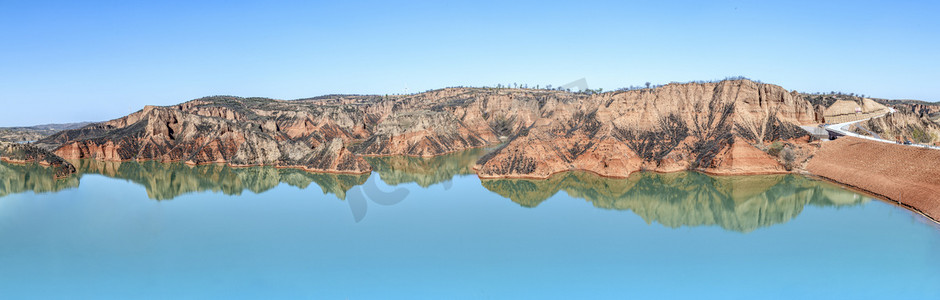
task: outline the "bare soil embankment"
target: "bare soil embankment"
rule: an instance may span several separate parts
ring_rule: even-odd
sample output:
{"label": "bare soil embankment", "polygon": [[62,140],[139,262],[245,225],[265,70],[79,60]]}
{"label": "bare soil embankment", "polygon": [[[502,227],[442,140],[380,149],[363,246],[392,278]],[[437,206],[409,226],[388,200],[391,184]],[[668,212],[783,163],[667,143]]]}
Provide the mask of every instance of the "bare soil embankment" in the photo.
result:
{"label": "bare soil embankment", "polygon": [[922,148],[870,141],[849,137],[844,137],[834,141],[824,143],[807,166],[807,170],[816,175],[864,190],[898,202],[913,209],[936,221],[940,220],[940,151]]}

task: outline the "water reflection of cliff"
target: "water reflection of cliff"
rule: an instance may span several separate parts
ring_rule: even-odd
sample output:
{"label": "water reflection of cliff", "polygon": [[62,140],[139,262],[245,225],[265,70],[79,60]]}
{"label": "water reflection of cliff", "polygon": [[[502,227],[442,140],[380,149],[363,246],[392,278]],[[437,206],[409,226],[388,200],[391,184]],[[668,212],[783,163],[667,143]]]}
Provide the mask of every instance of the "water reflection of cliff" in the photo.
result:
{"label": "water reflection of cliff", "polygon": [[[78,187],[80,178],[87,174],[98,174],[108,177],[127,180],[145,187],[149,198],[159,200],[168,200],[184,194],[206,191],[220,192],[229,195],[239,195],[246,190],[255,193],[262,193],[283,183],[303,189],[315,182],[326,194],[333,194],[344,200],[347,192],[354,187],[365,183],[369,175],[356,175],[312,173],[294,169],[280,169],[269,167],[234,168],[220,164],[191,166],[181,163],[161,163],[152,161],[138,162],[113,162],[90,160],[71,161],[77,167],[78,173],[65,179],[53,179],[51,169],[35,165],[24,165],[1,163],[0,168],[0,197],[10,194],[26,192],[51,192]],[[454,176],[473,174],[472,165],[488,149],[473,149],[431,158],[409,157],[380,157],[368,158],[383,181],[391,185],[415,182],[422,188],[451,180]]]}
{"label": "water reflection of cliff", "polygon": [[[725,176],[713,177],[698,173],[686,172],[665,174],[639,173],[626,179],[610,179],[583,172],[567,172],[542,180],[503,179],[481,181],[484,187],[523,206],[534,207],[560,191],[564,191],[571,196],[586,199],[599,208],[633,211],[648,222],[657,222],[670,227],[716,225],[726,229],[745,232],[758,228],[786,222],[796,217],[806,205],[830,206],[857,205],[868,199],[830,184],[795,175]],[[314,183],[326,193],[345,199],[349,189],[365,183],[369,175],[348,175],[313,173],[292,169],[278,169],[271,167],[234,168],[223,165],[209,165],[191,166],[179,163],[135,162],[109,162],[82,160],[73,162],[79,171],[78,175],[63,179],[55,179],[50,169],[34,165],[0,164],[0,197],[10,194],[26,192],[51,192],[78,187],[80,177],[86,174],[96,174],[127,180],[144,186],[150,199],[165,200],[189,193],[209,191],[239,196],[243,191],[262,193],[283,183],[303,189]],[[397,157],[369,158],[383,182],[393,185],[414,182],[422,188],[447,181],[458,175],[473,174],[472,165],[485,150],[479,149],[433,158]]]}
{"label": "water reflection of cliff", "polygon": [[234,168],[219,164],[191,166],[180,163],[136,162],[111,162],[88,160],[72,161],[79,173],[64,180],[54,180],[48,170],[37,165],[17,165],[3,163],[0,167],[0,196],[28,191],[41,192],[52,192],[78,186],[80,177],[87,174],[98,174],[113,178],[124,179],[144,186],[150,199],[167,200],[184,194],[205,191],[221,192],[228,195],[239,195],[246,190],[256,193],[261,193],[271,189],[282,183],[305,189],[312,183],[316,183],[327,194],[334,194],[341,199],[345,198],[345,193],[353,187],[364,183],[369,175],[353,175],[312,173],[291,169],[279,169],[271,167]]}
{"label": "water reflection of cliff", "polygon": [[546,180],[522,180],[518,179],[488,180],[483,181],[484,187],[526,207],[534,207],[563,189],[571,196],[585,199],[592,202],[595,207],[620,210],[631,210],[648,222],[656,222],[670,227],[716,225],[729,230],[747,232],[758,228],[786,222],[796,217],[806,205],[829,206],[846,206],[860,204],[868,199],[831,184],[793,175],[740,176],[723,176],[715,177],[693,172],[685,172],[665,174],[649,173],[638,173],[626,179],[610,179],[583,172],[569,172],[554,176]]}
{"label": "water reflection of cliff", "polygon": [[476,161],[490,149],[478,148],[429,158],[421,157],[394,156],[378,157],[370,157],[366,158],[382,181],[390,185],[396,185],[414,182],[422,187],[428,187],[432,185],[448,181],[458,175],[468,175],[475,174],[472,168]]}
{"label": "water reflection of cliff", "polygon": [[12,194],[28,192],[40,193],[55,192],[70,188],[75,188],[79,186],[79,180],[77,176],[72,176],[56,179],[53,168],[43,167],[37,164],[11,164],[0,162],[0,197],[6,196]]}

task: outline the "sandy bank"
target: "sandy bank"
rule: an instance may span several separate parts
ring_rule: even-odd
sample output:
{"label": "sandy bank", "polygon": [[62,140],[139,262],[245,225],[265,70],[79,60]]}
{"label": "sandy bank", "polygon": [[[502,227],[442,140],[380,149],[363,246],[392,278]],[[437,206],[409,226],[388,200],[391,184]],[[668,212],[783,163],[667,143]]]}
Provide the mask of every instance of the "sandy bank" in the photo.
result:
{"label": "sandy bank", "polygon": [[935,221],[940,220],[940,151],[871,141],[849,137],[844,137],[834,141],[824,143],[807,166],[807,170],[816,175],[888,198],[923,214]]}

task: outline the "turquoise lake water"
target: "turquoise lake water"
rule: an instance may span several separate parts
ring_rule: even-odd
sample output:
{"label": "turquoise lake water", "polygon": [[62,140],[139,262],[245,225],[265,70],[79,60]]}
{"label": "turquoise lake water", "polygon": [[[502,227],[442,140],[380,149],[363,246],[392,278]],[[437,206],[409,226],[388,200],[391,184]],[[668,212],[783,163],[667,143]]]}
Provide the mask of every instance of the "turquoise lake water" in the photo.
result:
{"label": "turquoise lake water", "polygon": [[564,173],[545,180],[479,180],[469,168],[479,153],[463,153],[432,159],[390,158],[370,159],[377,172],[364,176],[315,174],[270,168],[235,169],[215,165],[192,167],[179,164],[78,162],[82,175],[54,181],[46,168],[0,163],[0,298],[113,298],[166,298],[467,299],[675,298],[710,299],[940,299],[940,229],[919,215],[826,182],[793,175],[712,177],[697,173],[637,174],[627,179],[607,179],[580,172]]}

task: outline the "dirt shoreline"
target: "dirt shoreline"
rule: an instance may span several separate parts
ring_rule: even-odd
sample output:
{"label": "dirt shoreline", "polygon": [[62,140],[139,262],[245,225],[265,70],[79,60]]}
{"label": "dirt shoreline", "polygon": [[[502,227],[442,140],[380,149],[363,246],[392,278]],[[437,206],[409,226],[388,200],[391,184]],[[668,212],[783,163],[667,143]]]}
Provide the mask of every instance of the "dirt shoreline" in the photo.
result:
{"label": "dirt shoreline", "polygon": [[854,192],[864,195],[907,210],[917,214],[936,225],[940,226],[940,220],[934,218],[922,211],[912,206],[889,198],[885,196],[862,188],[837,181],[833,179],[813,174],[800,174],[798,175],[810,177],[815,179],[832,183],[853,191]]}
{"label": "dirt shoreline", "polygon": [[807,169],[811,174],[876,195],[921,214],[940,224],[940,151],[871,141],[849,137],[842,137],[835,141],[825,142],[808,164]]}

